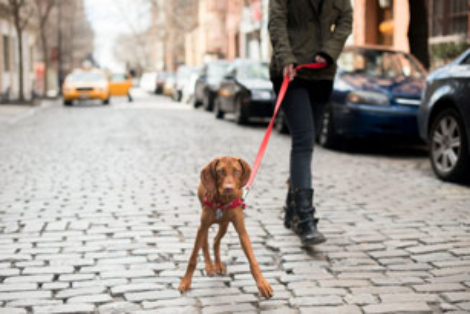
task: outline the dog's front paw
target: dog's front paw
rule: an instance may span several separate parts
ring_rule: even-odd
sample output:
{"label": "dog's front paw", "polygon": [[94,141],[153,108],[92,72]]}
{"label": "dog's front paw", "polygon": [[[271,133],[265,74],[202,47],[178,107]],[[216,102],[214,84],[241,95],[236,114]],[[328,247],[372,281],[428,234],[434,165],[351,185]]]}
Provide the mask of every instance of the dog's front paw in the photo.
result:
{"label": "dog's front paw", "polygon": [[262,296],[266,298],[271,298],[273,295],[273,290],[269,283],[263,278],[262,278],[258,281],[257,286],[259,291]]}
{"label": "dog's front paw", "polygon": [[215,275],[216,273],[216,267],[211,263],[206,263],[205,266],[206,275],[211,277]]}
{"label": "dog's front paw", "polygon": [[189,290],[190,290],[191,286],[191,280],[186,280],[188,279],[183,278],[180,283],[179,287],[179,291],[181,292],[185,292]]}
{"label": "dog's front paw", "polygon": [[220,263],[216,263],[215,270],[218,275],[225,275],[227,272],[226,267],[223,262],[218,262]]}

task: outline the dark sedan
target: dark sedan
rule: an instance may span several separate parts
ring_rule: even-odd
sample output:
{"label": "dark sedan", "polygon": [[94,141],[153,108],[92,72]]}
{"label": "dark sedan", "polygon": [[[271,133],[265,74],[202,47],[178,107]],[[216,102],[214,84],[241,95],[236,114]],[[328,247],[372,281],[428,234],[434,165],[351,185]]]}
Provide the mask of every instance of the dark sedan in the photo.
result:
{"label": "dark sedan", "polygon": [[424,89],[426,72],[417,60],[409,54],[379,47],[346,47],[338,61],[338,69],[331,101],[325,108],[318,139],[321,145],[328,147],[334,147],[343,137],[393,139],[406,139],[419,140],[419,135],[417,123],[417,114],[423,89]]}
{"label": "dark sedan", "polygon": [[251,117],[263,118],[272,116],[274,107],[274,94],[272,84],[269,78],[269,71],[267,63],[239,59],[233,62],[227,71],[226,75],[220,84],[218,96],[215,101],[215,114],[217,118],[223,118],[226,113],[234,113],[236,122],[242,124],[248,123]]}
{"label": "dark sedan", "polygon": [[201,72],[200,76],[197,80],[195,86],[195,90],[194,105],[197,109],[201,104],[205,110],[209,111],[213,111],[214,100],[217,94],[219,87],[220,82],[225,74],[230,62],[222,60],[214,60],[206,63]]}
{"label": "dark sedan", "polygon": [[434,172],[440,178],[446,181],[470,181],[470,49],[454,61],[446,66],[435,71],[428,76],[427,84],[418,118],[421,136],[429,143],[430,158]]}

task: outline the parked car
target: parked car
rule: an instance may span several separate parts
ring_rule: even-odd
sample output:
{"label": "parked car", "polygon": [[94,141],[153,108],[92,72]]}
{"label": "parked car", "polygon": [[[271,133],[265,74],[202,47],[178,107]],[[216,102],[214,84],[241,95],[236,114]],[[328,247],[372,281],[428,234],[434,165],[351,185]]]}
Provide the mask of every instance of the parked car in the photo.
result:
{"label": "parked car", "polygon": [[130,94],[130,89],[131,89],[133,85],[133,81],[131,76],[123,73],[114,73],[110,75],[109,80],[109,90],[110,94],[112,97],[121,96],[127,96],[130,102],[131,100],[132,102],[132,98]]}
{"label": "parked car", "polygon": [[154,93],[156,91],[157,81],[157,73],[155,72],[147,72],[142,75],[140,82],[140,88],[150,93]]}
{"label": "parked car", "polygon": [[225,74],[226,70],[229,65],[229,61],[219,60],[214,60],[206,63],[201,72],[201,76],[199,78],[196,82],[195,90],[194,105],[196,107],[203,105],[204,109],[208,111],[212,111],[213,109],[214,100],[217,94],[219,87],[220,82]]}
{"label": "parked car", "polygon": [[199,71],[196,67],[184,66],[180,66],[177,71],[175,77],[175,84],[174,88],[172,92],[172,99],[175,101],[181,101],[183,97],[183,92],[187,91],[188,85],[193,74],[195,73],[199,73]]}
{"label": "parked car", "polygon": [[272,84],[269,78],[269,66],[265,63],[240,59],[235,61],[230,65],[224,78],[220,84],[218,95],[215,100],[215,105],[214,110],[217,118],[222,119],[226,113],[234,113],[237,124],[245,124],[253,117],[272,117],[274,106],[274,93]]}
{"label": "parked car", "polygon": [[352,46],[345,48],[338,62],[338,70],[330,103],[325,106],[324,113],[318,123],[319,127],[317,140],[324,147],[335,147],[344,137],[361,138],[376,138],[384,140],[403,139],[414,141],[420,141],[417,123],[417,114],[421,100],[421,96],[425,85],[426,69],[410,54],[381,47],[364,47]]}
{"label": "parked car", "polygon": [[182,101],[186,102],[187,103],[193,103],[194,101],[195,93],[196,83],[200,75],[201,68],[197,68],[194,72],[191,73],[187,82],[183,90],[183,94]]}
{"label": "parked car", "polygon": [[422,138],[428,142],[431,164],[436,175],[442,180],[458,182],[470,180],[470,51],[469,49],[453,62],[431,73],[428,77],[423,99],[418,115],[419,127]]}
{"label": "parked car", "polygon": [[169,73],[167,72],[159,72],[156,77],[156,81],[155,92],[157,94],[161,94],[163,93],[164,85],[166,80],[169,76]]}
{"label": "parked car", "polygon": [[101,100],[104,105],[109,104],[110,94],[108,80],[104,72],[96,69],[92,69],[88,70],[75,70],[66,77],[62,87],[63,100],[63,104],[67,106],[72,105],[74,100],[83,100],[96,99]]}

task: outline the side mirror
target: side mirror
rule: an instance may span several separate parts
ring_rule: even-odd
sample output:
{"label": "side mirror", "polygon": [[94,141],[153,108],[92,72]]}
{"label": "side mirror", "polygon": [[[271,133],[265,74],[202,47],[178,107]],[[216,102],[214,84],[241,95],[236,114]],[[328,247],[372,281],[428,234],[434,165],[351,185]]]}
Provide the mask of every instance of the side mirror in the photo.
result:
{"label": "side mirror", "polygon": [[224,77],[226,78],[224,79],[233,80],[236,78],[236,71],[235,69],[231,71],[229,71]]}

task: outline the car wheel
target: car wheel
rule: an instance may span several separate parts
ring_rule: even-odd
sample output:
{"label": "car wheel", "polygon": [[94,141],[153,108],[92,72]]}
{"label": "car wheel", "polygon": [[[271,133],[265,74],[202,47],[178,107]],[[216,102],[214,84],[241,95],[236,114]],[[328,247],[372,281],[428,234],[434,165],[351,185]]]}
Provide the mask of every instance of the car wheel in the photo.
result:
{"label": "car wheel", "polygon": [[204,93],[203,100],[203,108],[207,111],[211,111],[213,110],[213,106],[209,90]]}
{"label": "car wheel", "polygon": [[329,104],[325,106],[325,107],[320,126],[320,131],[318,137],[318,142],[322,147],[329,148],[334,148],[338,147],[339,143],[339,137],[336,133],[332,111],[331,105]]}
{"label": "car wheel", "polygon": [[194,109],[195,108],[199,108],[202,104],[202,102],[195,96],[197,95],[194,95],[193,102]]}
{"label": "car wheel", "polygon": [[243,125],[248,123],[248,114],[247,114],[245,106],[243,106],[241,97],[237,97],[235,101],[235,122],[240,125]]}
{"label": "car wheel", "polygon": [[225,114],[225,113],[221,108],[220,99],[218,98],[216,98],[214,102],[214,106],[215,116],[217,119],[223,119]]}
{"label": "car wheel", "polygon": [[274,126],[277,131],[282,134],[288,134],[289,132],[288,126],[287,123],[284,112],[283,110],[279,110],[275,120],[275,126]]}
{"label": "car wheel", "polygon": [[181,94],[178,90],[174,90],[176,91],[173,91],[172,96],[172,100],[176,102],[180,102],[181,98]]}
{"label": "car wheel", "polygon": [[444,181],[459,182],[463,181],[469,177],[470,171],[470,156],[465,128],[459,113],[455,109],[451,108],[445,110],[438,114],[436,118],[432,123],[429,138],[429,148],[432,167],[436,175]]}
{"label": "car wheel", "polygon": [[101,102],[103,103],[101,104],[105,105],[109,105],[110,103],[110,98],[109,97]]}
{"label": "car wheel", "polygon": [[72,106],[73,105],[73,101],[69,100],[64,100],[63,103],[64,106]]}

